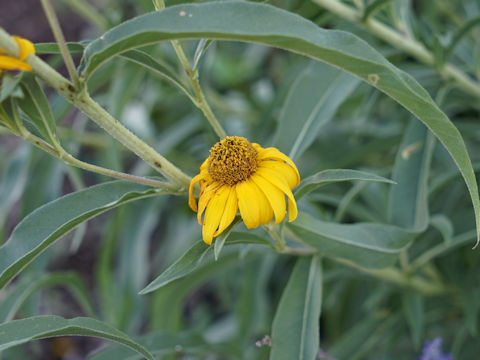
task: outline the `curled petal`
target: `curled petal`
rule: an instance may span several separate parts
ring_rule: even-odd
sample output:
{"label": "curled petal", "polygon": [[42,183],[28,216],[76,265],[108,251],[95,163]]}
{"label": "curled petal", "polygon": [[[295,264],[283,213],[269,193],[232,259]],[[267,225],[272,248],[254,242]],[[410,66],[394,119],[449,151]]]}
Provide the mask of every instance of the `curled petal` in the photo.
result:
{"label": "curled petal", "polygon": [[215,192],[209,203],[205,213],[203,229],[202,230],[203,241],[209,245],[212,243],[213,236],[217,229],[224,213],[226,203],[230,193],[230,187],[226,185],[223,185]]}
{"label": "curled petal", "polygon": [[274,185],[287,195],[288,199],[288,208],[289,222],[290,222],[296,219],[298,212],[295,199],[288,185],[284,179],[278,177],[276,172],[270,169],[266,168],[259,168],[256,173],[257,174]]}
{"label": "curled petal", "polygon": [[263,160],[264,159],[271,159],[284,161],[292,167],[295,173],[296,177],[296,181],[295,186],[297,186],[300,182],[300,176],[298,172],[298,170],[296,166],[290,158],[281,152],[277,149],[272,147],[268,148],[261,148],[259,145],[260,149],[259,151],[257,148],[259,159]]}
{"label": "curled petal", "polygon": [[275,215],[275,224],[279,224],[284,219],[286,212],[285,194],[277,187],[262,177],[255,174],[251,177],[252,180],[264,194],[268,200]]}
{"label": "curled petal", "polygon": [[214,235],[215,236],[219,235],[231,224],[234,219],[238,209],[238,202],[236,192],[234,187],[229,187],[229,193],[228,198],[225,204],[225,208],[218,228]]}
{"label": "curled petal", "polygon": [[294,169],[283,161],[267,160],[261,161],[261,167],[265,167],[271,169],[276,172],[277,172],[278,176],[284,178],[291,189],[298,185],[297,181],[298,181],[297,175]]}

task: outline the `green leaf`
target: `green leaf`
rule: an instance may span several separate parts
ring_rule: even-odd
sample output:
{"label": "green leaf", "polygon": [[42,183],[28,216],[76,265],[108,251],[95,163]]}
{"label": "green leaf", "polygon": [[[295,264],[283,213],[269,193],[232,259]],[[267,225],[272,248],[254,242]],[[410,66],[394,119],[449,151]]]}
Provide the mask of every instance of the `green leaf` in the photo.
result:
{"label": "green leaf", "polygon": [[87,289],[82,277],[75,273],[62,272],[41,275],[29,276],[15,283],[7,294],[2,300],[0,307],[0,322],[4,322],[12,320],[16,313],[23,303],[35,292],[42,288],[55,285],[62,285],[67,288],[80,305],[85,313],[89,316],[94,316],[93,306],[89,299]]}
{"label": "green leaf", "polygon": [[41,134],[43,139],[51,143],[53,143],[56,130],[56,124],[48,101],[42,89],[32,74],[26,73],[22,78],[21,84],[25,96],[17,101],[22,110],[29,118],[38,129]]}
{"label": "green leaf", "polygon": [[8,214],[16,201],[22,196],[25,185],[27,181],[28,171],[28,164],[31,155],[30,146],[26,144],[15,151],[8,160],[0,184],[0,228],[4,225],[4,221],[8,218]]}
{"label": "green leaf", "polygon": [[218,260],[218,258],[223,247],[225,243],[225,242],[231,233],[234,227],[241,221],[241,217],[237,216],[229,227],[222,232],[219,236],[215,238],[214,245],[214,254],[215,260]]}
{"label": "green leaf", "polygon": [[463,23],[463,24],[456,32],[451,41],[444,51],[444,61],[446,62],[453,53],[457,45],[458,45],[465,35],[469,33],[475,26],[480,25],[480,16],[477,16]]}
{"label": "green leaf", "polygon": [[199,42],[197,47],[195,51],[193,64],[192,68],[194,71],[197,70],[200,64],[200,61],[203,56],[206,52],[208,48],[213,42],[212,40],[202,39]]}
{"label": "green leaf", "polygon": [[9,97],[12,96],[21,98],[23,94],[18,86],[22,78],[22,74],[16,76],[12,76],[6,72],[2,77],[0,89],[0,104]]}
{"label": "green leaf", "polygon": [[87,46],[80,70],[86,79],[102,64],[117,55],[130,49],[166,40],[181,39],[197,39],[204,38],[256,42],[284,49],[331,64],[355,75],[388,95],[402,105],[424,123],[439,139],[451,155],[462,174],[469,190],[476,216],[477,233],[480,233],[480,202],[477,184],[468,153],[460,133],[443,112],[439,109],[425,89],[411,76],[397,68],[365,42],[352,34],[341,31],[321,29],[313,23],[297,15],[266,4],[238,1],[217,2],[196,4],[183,4],[135,18],[115,27]]}
{"label": "green leaf", "polygon": [[6,244],[0,246],[0,290],[18,273],[57,240],[80,224],[106,211],[132,201],[159,194],[160,190],[150,188],[139,184],[122,181],[113,181],[94,186],[62,197],[40,207],[23,219],[15,228]]}
{"label": "green leaf", "polygon": [[373,0],[366,6],[365,7],[363,12],[362,21],[365,22],[383,7],[392,2],[394,0]]}
{"label": "green leaf", "polygon": [[326,64],[312,61],[310,65],[302,71],[291,86],[280,115],[278,127],[274,142],[279,149],[294,159],[299,157],[311,144],[317,136],[320,128],[332,119],[338,108],[360,82],[357,78],[341,70]]}
{"label": "green leaf", "polygon": [[405,134],[396,158],[395,165],[392,176],[397,185],[390,188],[389,209],[389,216],[392,223],[401,227],[414,231],[419,232],[423,231],[427,228],[429,220],[428,201],[428,179],[433,149],[436,141],[433,137],[422,124],[416,121],[412,121]]}
{"label": "green leaf", "polygon": [[154,360],[154,357],[142,346],[131,339],[124,333],[114,328],[107,324],[92,318],[81,318],[67,319],[57,316],[36,316],[25,319],[16,320],[6,323],[0,325],[0,351],[35,340],[60,336],[88,336],[101,338],[114,341],[122,344],[134,350],[149,360]]}
{"label": "green leaf", "polygon": [[[165,354],[177,352],[191,352],[207,348],[208,346],[200,336],[191,334],[171,334],[163,332],[149,334],[140,338],[135,339],[135,341],[143,346],[156,356],[160,356]],[[139,359],[139,355],[129,349],[125,349],[125,347],[116,345],[112,345],[88,358],[91,360],[133,360]]]}
{"label": "green leaf", "polygon": [[299,241],[303,242],[313,247],[325,256],[343,259],[367,268],[385,268],[395,263],[399,255],[409,244],[412,238],[412,233],[406,231],[400,228],[388,225],[373,223],[340,224],[327,222],[315,219],[310,215],[300,211],[297,219],[292,223],[286,223],[287,227]]}
{"label": "green leaf", "polygon": [[[60,50],[57,43],[35,43],[35,50],[36,54],[61,54]],[[81,42],[68,42],[67,45],[68,49],[71,54],[82,54],[85,48],[89,41],[83,41]]]}
{"label": "green leaf", "polygon": [[421,346],[424,330],[424,304],[423,297],[419,293],[411,292],[406,291],[403,295],[403,309],[406,320],[409,326],[413,342],[416,349],[417,349]]}
{"label": "green leaf", "polygon": [[298,259],[296,263],[287,285],[283,293],[274,318],[272,328],[272,347],[270,355],[270,359],[275,360],[290,360],[294,359],[303,360],[310,360],[315,359],[319,346],[319,321],[322,298],[322,274],[321,265],[317,256]]}
{"label": "green leaf", "polygon": [[353,181],[357,180],[364,181],[382,182],[391,184],[395,184],[395,182],[391,180],[378,175],[357,170],[343,169],[330,169],[321,171],[302,180],[302,181],[295,191],[295,198],[298,200],[308,193],[325,184],[336,182]]}
{"label": "green leaf", "polygon": [[[187,275],[196,269],[202,262],[205,256],[209,251],[213,249],[213,246],[209,246],[200,241],[189,248],[183,255],[183,256],[171,265],[160,275],[149,284],[145,288],[141,290],[139,294],[146,294],[156,290],[168,284],[173,281],[181,278]],[[233,232],[228,237],[226,245],[245,244],[257,244],[272,247],[272,244],[268,241],[256,235],[248,233],[237,233]]]}
{"label": "green leaf", "polygon": [[210,247],[201,241],[197,242],[186,251],[183,256],[171,265],[160,275],[145,287],[145,288],[141,290],[139,294],[146,294],[156,290],[175,280],[183,277],[197,268],[206,254],[210,249]]}
{"label": "green leaf", "polygon": [[182,82],[178,81],[179,75],[172,69],[167,65],[155,59],[151,56],[143,51],[135,50],[131,50],[121,54],[121,57],[127,60],[140,65],[152,71],[170,82],[176,86],[182,91],[191,97],[190,91]]}

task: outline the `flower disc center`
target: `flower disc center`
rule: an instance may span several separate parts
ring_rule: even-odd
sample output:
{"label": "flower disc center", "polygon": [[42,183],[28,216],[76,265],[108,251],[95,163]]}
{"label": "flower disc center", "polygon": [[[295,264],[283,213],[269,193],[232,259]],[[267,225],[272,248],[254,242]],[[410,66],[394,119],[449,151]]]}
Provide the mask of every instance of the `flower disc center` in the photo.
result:
{"label": "flower disc center", "polygon": [[248,178],[251,174],[255,172],[258,166],[257,151],[248,140],[242,137],[230,136],[222,140],[216,144],[210,149],[209,164],[208,172],[214,180],[224,184],[233,185]]}

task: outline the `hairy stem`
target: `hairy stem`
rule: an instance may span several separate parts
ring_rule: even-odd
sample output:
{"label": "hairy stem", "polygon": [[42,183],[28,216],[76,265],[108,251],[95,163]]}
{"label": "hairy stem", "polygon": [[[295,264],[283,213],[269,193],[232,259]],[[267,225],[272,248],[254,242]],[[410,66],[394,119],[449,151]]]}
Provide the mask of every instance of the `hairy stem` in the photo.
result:
{"label": "hairy stem", "polygon": [[70,53],[68,50],[64,36],[62,31],[57,17],[51,4],[49,0],[41,0],[42,5],[46,16],[49,23],[54,36],[59,48],[61,54],[63,58],[68,71],[76,89],[78,89],[80,84],[79,77],[74,63]]}
{"label": "hairy stem", "polygon": [[[199,82],[198,69],[193,69],[184,52],[178,40],[172,40],[171,43],[190,81],[195,93],[196,98],[194,103],[203,113],[218,136],[222,139],[226,137],[227,135],[225,131],[218,121],[210,107],[205,97]],[[165,8],[164,0],[152,0],[155,8],[157,11]]]}

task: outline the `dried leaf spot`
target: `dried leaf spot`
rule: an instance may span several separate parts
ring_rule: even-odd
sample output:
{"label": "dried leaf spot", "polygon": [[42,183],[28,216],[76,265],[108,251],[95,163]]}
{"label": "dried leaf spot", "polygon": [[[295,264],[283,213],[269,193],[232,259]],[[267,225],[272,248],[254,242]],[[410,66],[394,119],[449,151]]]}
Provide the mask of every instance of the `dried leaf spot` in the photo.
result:
{"label": "dried leaf spot", "polygon": [[179,16],[183,17],[186,16],[186,11],[182,10],[179,12]]}
{"label": "dried leaf spot", "polygon": [[376,74],[369,74],[368,76],[368,80],[374,85],[376,85],[379,79],[379,76]]}
{"label": "dried leaf spot", "polygon": [[423,147],[423,142],[417,142],[407,146],[402,150],[401,155],[402,159],[404,160],[408,160],[409,157],[418,151]]}

